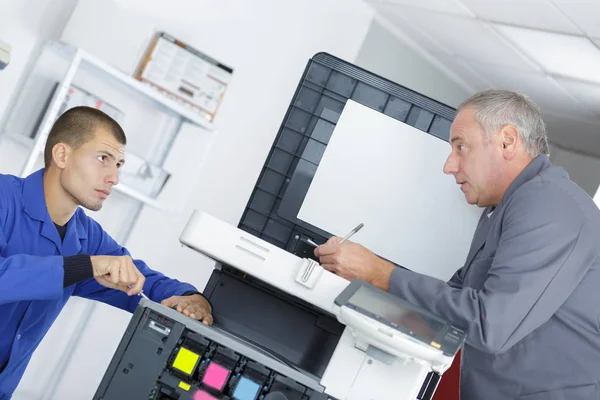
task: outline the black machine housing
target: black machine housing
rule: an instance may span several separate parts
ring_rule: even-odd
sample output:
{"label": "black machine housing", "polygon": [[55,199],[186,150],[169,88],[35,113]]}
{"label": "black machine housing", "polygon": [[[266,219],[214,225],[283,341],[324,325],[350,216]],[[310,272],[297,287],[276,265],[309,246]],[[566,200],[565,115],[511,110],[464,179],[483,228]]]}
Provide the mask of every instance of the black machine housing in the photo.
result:
{"label": "black machine housing", "polygon": [[[456,110],[327,53],[318,53],[309,60],[238,226],[239,228],[300,257],[315,259],[313,246],[308,242],[324,243],[331,234],[298,219],[297,216],[328,143],[347,100],[353,100],[443,140],[448,141],[451,122],[455,118]],[[307,373],[321,378],[344,328],[335,318],[305,302],[251,277],[229,266],[224,265],[214,271],[205,290],[213,305],[215,321],[221,327],[278,353]],[[436,373],[430,373],[419,394],[419,399],[428,399],[432,397],[440,378]]]}

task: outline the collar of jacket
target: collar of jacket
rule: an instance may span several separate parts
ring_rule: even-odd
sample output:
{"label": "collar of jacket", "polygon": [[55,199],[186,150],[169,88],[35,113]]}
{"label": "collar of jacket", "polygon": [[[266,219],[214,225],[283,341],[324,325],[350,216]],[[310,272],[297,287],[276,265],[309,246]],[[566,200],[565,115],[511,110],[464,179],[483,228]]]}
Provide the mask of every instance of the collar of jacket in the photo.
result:
{"label": "collar of jacket", "polygon": [[[58,246],[60,242],[56,229],[48,211],[45,200],[43,179],[44,173],[44,169],[40,169],[25,178],[23,188],[23,203],[25,213],[31,218],[43,222],[44,226],[41,234],[56,242]],[[65,240],[74,234],[79,240],[87,239],[87,232],[77,210],[73,217],[69,220]]]}
{"label": "collar of jacket", "polygon": [[547,156],[542,154],[533,159],[529,164],[517,177],[511,184],[504,194],[501,201],[496,208],[500,208],[504,206],[515,192],[518,189],[524,184],[532,179],[546,169],[552,167],[551,163]]}

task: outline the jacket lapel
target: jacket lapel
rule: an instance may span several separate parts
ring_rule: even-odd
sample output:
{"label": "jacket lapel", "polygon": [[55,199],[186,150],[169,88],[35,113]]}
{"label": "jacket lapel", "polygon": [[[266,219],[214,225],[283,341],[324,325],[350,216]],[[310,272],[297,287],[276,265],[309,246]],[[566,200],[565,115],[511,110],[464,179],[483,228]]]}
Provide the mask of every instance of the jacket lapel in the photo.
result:
{"label": "jacket lapel", "polygon": [[67,229],[63,243],[63,255],[68,256],[79,254],[81,250],[82,246],[81,241],[86,240],[87,238],[87,232],[81,219],[81,214],[85,214],[80,210],[78,210],[71,219],[67,225]]}
{"label": "jacket lapel", "polygon": [[62,254],[62,246],[60,238],[56,227],[48,215],[48,219],[42,222],[41,231],[41,235],[52,242],[56,247],[58,254]]}
{"label": "jacket lapel", "polygon": [[492,209],[488,207],[484,211],[478,223],[466,261],[465,266],[469,267],[473,260],[478,253],[485,244],[490,229],[492,217],[488,217],[488,216]]}

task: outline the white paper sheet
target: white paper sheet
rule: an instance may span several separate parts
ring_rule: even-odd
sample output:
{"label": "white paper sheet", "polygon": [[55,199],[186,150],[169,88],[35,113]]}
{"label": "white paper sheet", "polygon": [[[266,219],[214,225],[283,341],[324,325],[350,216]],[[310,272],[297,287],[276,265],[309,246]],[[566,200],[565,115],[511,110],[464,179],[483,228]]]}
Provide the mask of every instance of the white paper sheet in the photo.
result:
{"label": "white paper sheet", "polygon": [[298,215],[300,219],[342,238],[362,221],[366,225],[350,240],[360,243],[381,256],[412,270],[445,280],[464,264],[476,225],[483,209],[468,205],[454,178],[443,173],[443,165],[450,151],[449,143],[355,102],[348,101],[342,113]]}

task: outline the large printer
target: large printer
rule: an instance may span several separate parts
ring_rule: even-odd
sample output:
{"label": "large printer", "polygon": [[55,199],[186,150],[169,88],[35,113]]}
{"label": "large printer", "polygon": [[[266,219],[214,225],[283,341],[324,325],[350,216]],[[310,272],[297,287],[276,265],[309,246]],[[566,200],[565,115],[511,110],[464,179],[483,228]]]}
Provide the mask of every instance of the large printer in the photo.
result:
{"label": "large printer", "polygon": [[[233,226],[202,211],[195,211],[179,239],[182,244],[215,260],[217,264],[204,291],[212,305],[215,325],[207,326],[165,307],[142,299],[93,399],[207,400],[214,399],[256,400],[371,399],[425,400],[432,398],[439,381],[465,340],[464,330],[381,290],[359,281],[350,282],[321,268],[313,254],[315,240],[322,243],[332,234],[298,219],[298,212],[319,163],[318,153],[325,147],[346,100],[351,99],[446,140],[454,110],[325,53],[319,53],[310,60],[239,225]],[[289,162],[282,162],[282,155],[289,155]]]}

